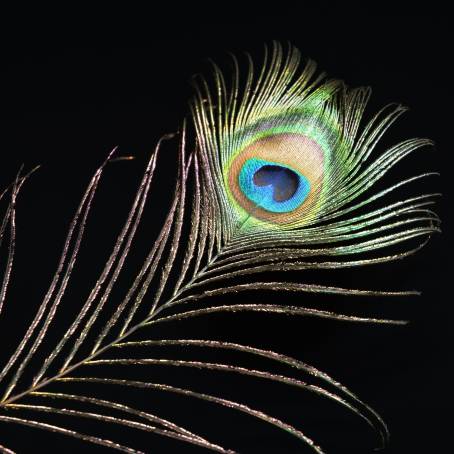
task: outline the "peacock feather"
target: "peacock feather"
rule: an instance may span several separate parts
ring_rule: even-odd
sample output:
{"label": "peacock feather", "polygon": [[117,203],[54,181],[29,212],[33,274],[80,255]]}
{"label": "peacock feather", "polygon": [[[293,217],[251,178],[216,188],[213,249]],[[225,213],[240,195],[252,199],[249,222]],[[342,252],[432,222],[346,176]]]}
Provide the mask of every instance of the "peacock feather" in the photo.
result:
{"label": "peacock feather", "polygon": [[[377,324],[401,324],[405,321],[348,315],[299,305],[248,303],[238,296],[244,292],[313,293],[329,295],[384,296],[392,297],[417,294],[413,291],[395,292],[338,287],[291,280],[294,271],[359,267],[401,259],[419,250],[439,227],[439,218],[430,208],[437,194],[424,194],[398,199],[400,188],[410,186],[433,173],[419,174],[380,188],[379,181],[407,155],[432,143],[427,139],[408,139],[377,153],[379,140],[406,109],[400,105],[387,105],[368,120],[364,115],[370,95],[369,88],[348,88],[339,80],[327,80],[311,60],[302,65],[299,50],[274,43],[257,69],[250,56],[246,56],[246,69],[233,57],[233,74],[228,80],[214,63],[211,79],[198,78],[191,107],[195,138],[194,146],[187,146],[188,128],[184,122],[179,135],[178,170],[172,201],[158,236],[149,247],[148,254],[119,299],[115,290],[125,273],[152,187],[160,149],[173,135],[162,137],[151,155],[130,210],[109,257],[85,301],[80,302],[73,320],[56,323],[57,317],[76,266],[95,194],[105,169],[111,162],[126,159],[111,152],[92,178],[72,220],[57,269],[37,311],[0,373],[3,388],[0,406],[0,423],[23,425],[65,435],[124,452],[140,452],[134,447],[71,427],[71,416],[156,434],[218,452],[235,452],[157,413],[124,404],[121,394],[110,400],[99,397],[94,386],[119,388],[125,395],[130,388],[174,394],[232,409],[285,431],[300,440],[304,449],[319,453],[325,452],[305,432],[293,425],[246,404],[201,391],[157,382],[151,372],[149,381],[121,378],[120,369],[160,366],[175,368],[183,378],[186,368],[223,372],[285,384],[333,401],[353,412],[378,431],[384,446],[389,432],[380,416],[345,387],[325,373],[297,359],[270,350],[225,340],[156,337],[155,330],[161,325],[217,313],[242,312],[318,317],[341,321]],[[0,242],[9,236],[4,277],[0,289],[0,314],[5,303],[14,261],[16,234],[16,199],[28,175],[20,173],[0,197],[6,204],[0,231]],[[159,351],[173,348],[183,351],[224,350],[259,357],[289,369],[287,375],[231,363],[161,357]],[[48,414],[67,416],[63,424],[51,424],[42,416]],[[220,297],[233,293],[234,301],[225,305]],[[0,452],[13,452],[6,446],[0,446]]]}

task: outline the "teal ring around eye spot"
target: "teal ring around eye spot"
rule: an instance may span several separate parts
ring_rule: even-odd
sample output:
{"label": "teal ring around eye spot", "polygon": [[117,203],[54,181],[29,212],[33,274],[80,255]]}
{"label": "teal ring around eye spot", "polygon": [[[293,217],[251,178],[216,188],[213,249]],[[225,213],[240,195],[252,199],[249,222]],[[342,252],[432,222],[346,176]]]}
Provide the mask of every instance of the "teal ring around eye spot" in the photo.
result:
{"label": "teal ring around eye spot", "polygon": [[[268,211],[276,213],[285,213],[290,212],[297,208],[304,202],[308,195],[310,190],[310,184],[307,178],[291,167],[277,163],[260,159],[253,158],[247,160],[243,165],[239,173],[238,179],[240,188],[244,195],[258,206]],[[273,184],[259,186],[254,181],[254,175],[265,166],[272,166],[279,167],[290,170],[297,178],[297,186],[295,192],[289,199],[281,201],[277,201],[274,197],[275,188]]]}

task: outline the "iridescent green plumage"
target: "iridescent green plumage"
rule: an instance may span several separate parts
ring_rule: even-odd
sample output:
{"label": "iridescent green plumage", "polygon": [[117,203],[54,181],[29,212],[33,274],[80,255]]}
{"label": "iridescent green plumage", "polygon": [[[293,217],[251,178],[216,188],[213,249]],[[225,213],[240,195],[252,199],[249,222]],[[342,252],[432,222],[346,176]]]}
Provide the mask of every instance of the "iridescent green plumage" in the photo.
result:
{"label": "iridescent green plumage", "polygon": [[[215,67],[215,89],[211,90],[206,83],[201,84],[193,109],[200,152],[208,167],[222,216],[221,229],[224,237],[234,241],[238,236],[242,236],[243,248],[260,247],[260,241],[299,245],[304,244],[324,244],[349,240],[362,241],[342,250],[342,254],[358,252],[384,247],[394,243],[430,233],[437,218],[432,212],[423,208],[427,203],[427,194],[390,205],[387,199],[384,208],[365,211],[368,206],[412,179],[404,180],[375,194],[369,190],[387,171],[408,154],[421,147],[432,144],[428,139],[410,139],[394,146],[378,155],[375,149],[379,140],[386,130],[406,109],[401,106],[387,106],[366,124],[363,118],[370,92],[368,88],[348,89],[338,80],[323,81],[323,76],[315,77],[316,67],[310,60],[301,71],[299,52],[291,47],[286,54],[279,44],[275,44],[270,54],[266,54],[264,63],[256,77],[251,60],[245,88],[240,88],[240,68],[234,59],[236,71],[229,88],[219,68]],[[309,197],[297,209],[277,215],[267,210],[258,202],[251,201],[238,184],[239,170],[233,167],[247,153],[247,159],[261,159],[264,154],[274,155],[275,159],[287,167],[292,165],[303,174],[312,176]],[[364,240],[377,234],[381,235],[370,243]],[[288,143],[276,147],[275,140]],[[265,141],[271,142],[267,151]],[[237,167],[245,167],[241,161]]]}

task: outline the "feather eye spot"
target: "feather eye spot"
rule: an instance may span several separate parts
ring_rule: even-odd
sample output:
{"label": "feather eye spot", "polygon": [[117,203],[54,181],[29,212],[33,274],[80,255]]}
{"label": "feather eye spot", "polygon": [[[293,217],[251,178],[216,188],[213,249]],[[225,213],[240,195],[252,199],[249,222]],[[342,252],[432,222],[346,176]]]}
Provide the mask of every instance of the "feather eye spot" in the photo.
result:
{"label": "feather eye spot", "polygon": [[318,143],[313,139],[303,134],[286,132],[265,135],[246,142],[244,146],[237,152],[228,167],[227,180],[230,193],[241,208],[254,218],[280,225],[289,225],[308,216],[317,203],[323,183],[324,176],[325,153]]}
{"label": "feather eye spot", "polygon": [[277,202],[283,202],[289,200],[297,191],[300,185],[300,179],[298,175],[290,169],[276,165],[263,165],[260,169],[256,171],[253,177],[253,181],[256,186],[273,186],[273,199]]}
{"label": "feather eye spot", "polygon": [[298,172],[284,165],[263,160],[251,158],[245,162],[239,174],[239,186],[244,195],[255,204],[265,210],[276,213],[285,213],[293,210],[302,204],[307,197],[310,187],[308,179]]}

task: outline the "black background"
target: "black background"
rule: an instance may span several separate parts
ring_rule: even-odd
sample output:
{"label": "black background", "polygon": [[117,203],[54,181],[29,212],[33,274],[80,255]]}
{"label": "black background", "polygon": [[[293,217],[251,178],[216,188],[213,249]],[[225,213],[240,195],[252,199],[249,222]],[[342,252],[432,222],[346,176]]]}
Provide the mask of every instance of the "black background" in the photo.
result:
{"label": "black background", "polygon": [[[434,149],[421,151],[401,163],[393,176],[409,176],[428,169],[442,172],[442,177],[425,182],[426,190],[445,193],[435,208],[443,220],[443,235],[436,235],[422,252],[401,262],[322,275],[310,274],[296,279],[362,288],[422,290],[422,297],[384,300],[308,298],[308,306],[411,321],[406,327],[371,326],[296,318],[261,316],[217,316],[195,323],[168,325],[162,335],[167,338],[192,337],[235,340],[288,353],[333,375],[379,412],[391,428],[391,443],[385,453],[416,453],[447,452],[451,382],[447,373],[450,360],[450,245],[448,241],[450,222],[448,183],[452,108],[447,21],[428,17],[377,17],[363,21],[309,21],[282,23],[271,18],[239,23],[207,23],[176,39],[151,37],[140,46],[94,47],[75,46],[59,47],[57,42],[43,44],[28,40],[27,44],[7,42],[2,54],[4,76],[1,88],[1,187],[7,186],[23,163],[27,170],[38,164],[42,165],[22,190],[18,204],[18,247],[13,282],[0,330],[0,358],[4,361],[30,320],[52,275],[68,223],[88,179],[112,147],[119,145],[119,155],[135,155],[134,161],[111,164],[101,184],[79,268],[62,312],[68,318],[95,278],[122,222],[148,155],[162,134],[177,131],[188,112],[188,101],[192,95],[191,75],[209,72],[208,57],[230,70],[228,52],[238,55],[247,50],[259,63],[264,43],[290,41],[331,76],[343,79],[349,86],[370,85],[374,90],[368,114],[390,102],[399,102],[412,108],[388,133],[383,146],[412,136],[429,137],[437,143]],[[183,381],[232,399],[235,391],[246,402],[296,424],[330,453],[368,453],[378,444],[373,432],[362,422],[344,410],[301,393],[213,372],[197,375],[190,371]],[[220,412],[182,400],[135,392],[131,401],[171,418],[241,452],[307,452],[291,437],[233,412]],[[177,141],[164,145],[159,163],[159,170],[134,259],[138,263],[152,241],[170,200],[175,169]],[[0,425],[1,443],[23,452],[87,452],[87,445],[37,431]],[[103,434],[152,452],[199,452],[193,448],[152,436],[106,428]],[[160,382],[172,381],[181,371],[159,371]],[[241,357],[245,365],[260,368],[262,362]],[[149,379],[154,370],[141,370],[134,378]],[[271,296],[250,294],[247,301],[258,302]],[[302,302],[297,298],[275,297],[274,302]],[[93,422],[77,425],[81,431],[93,431]]]}

